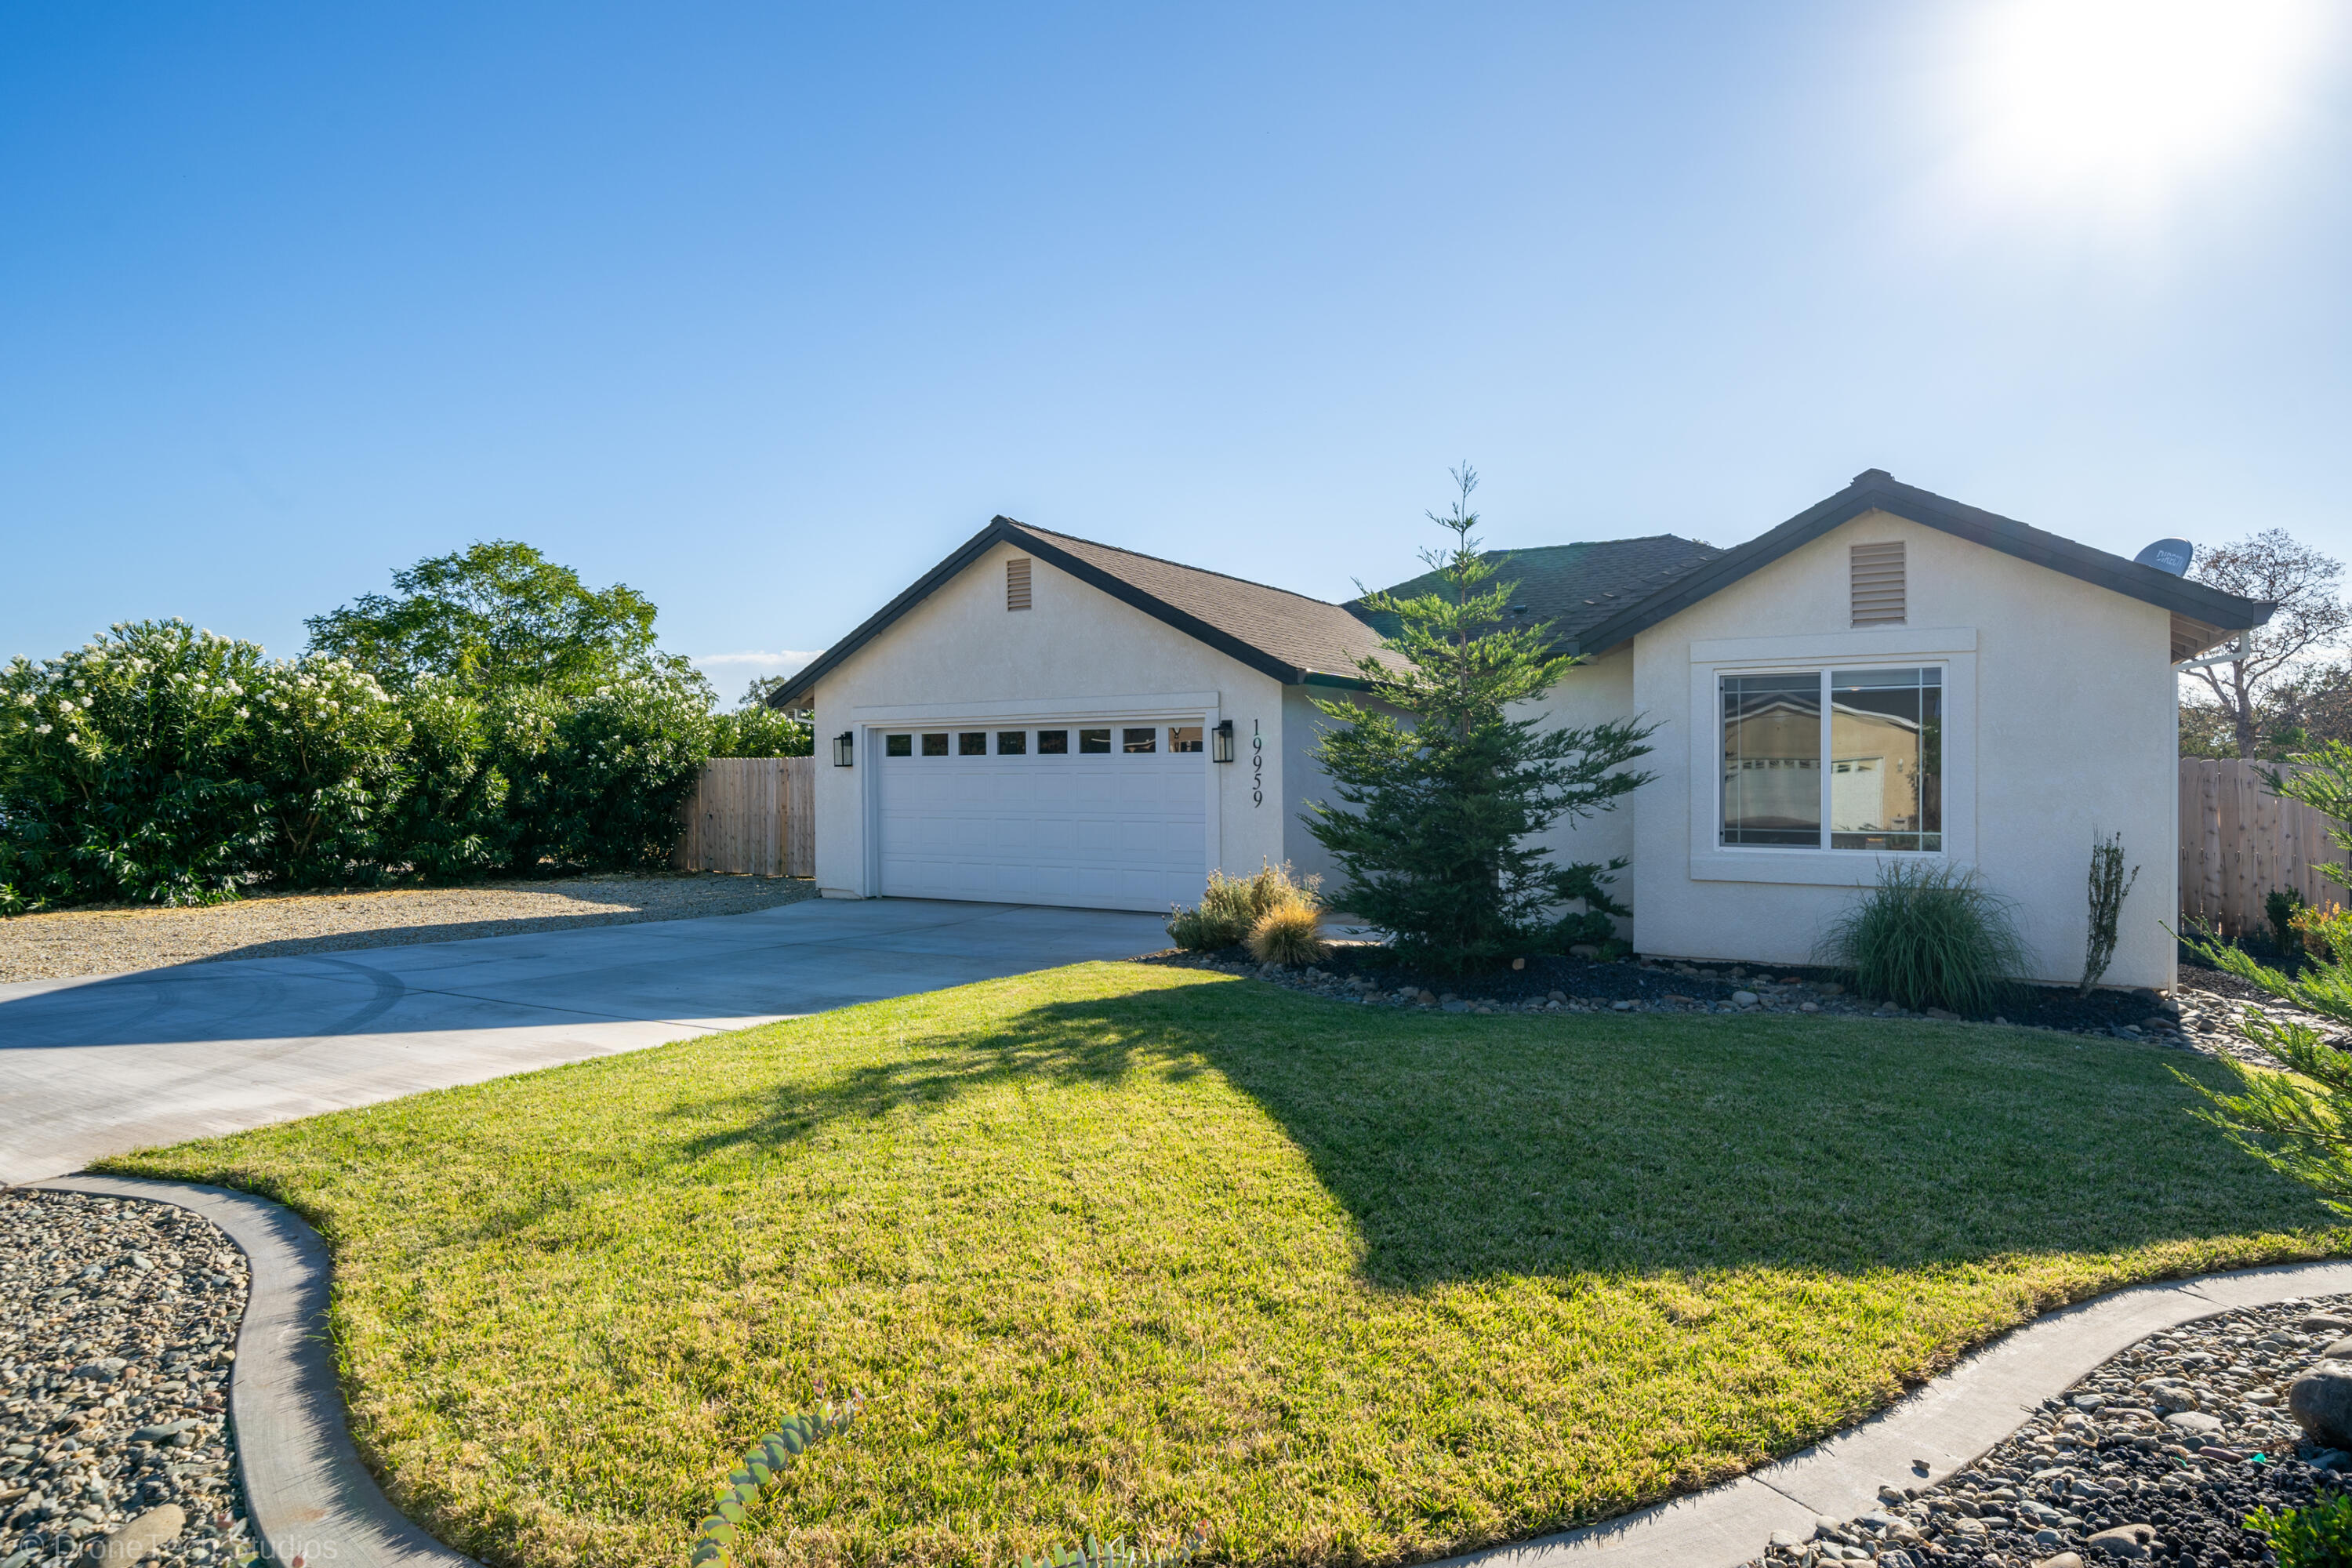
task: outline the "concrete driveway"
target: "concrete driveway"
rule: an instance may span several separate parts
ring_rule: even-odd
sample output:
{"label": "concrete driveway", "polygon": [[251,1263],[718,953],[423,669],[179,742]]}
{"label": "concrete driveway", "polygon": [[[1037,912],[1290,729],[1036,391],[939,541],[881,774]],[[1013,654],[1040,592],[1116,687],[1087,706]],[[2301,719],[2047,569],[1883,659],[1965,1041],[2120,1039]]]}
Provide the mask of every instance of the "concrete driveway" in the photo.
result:
{"label": "concrete driveway", "polygon": [[1161,920],[1139,914],[932,901],[814,900],[755,913],[283,958],[203,963],[100,978],[0,984],[0,1181],[21,1182],[68,1173],[101,1156],[832,1008],[1086,960],[1125,957],[1167,945]]}

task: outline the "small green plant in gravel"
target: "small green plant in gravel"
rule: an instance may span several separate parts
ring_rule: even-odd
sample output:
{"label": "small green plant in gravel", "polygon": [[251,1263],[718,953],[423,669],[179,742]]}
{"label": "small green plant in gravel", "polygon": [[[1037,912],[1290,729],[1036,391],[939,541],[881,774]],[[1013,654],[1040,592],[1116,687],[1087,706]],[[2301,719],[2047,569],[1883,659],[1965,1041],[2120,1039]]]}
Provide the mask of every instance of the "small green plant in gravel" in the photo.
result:
{"label": "small green plant in gravel", "polygon": [[2278,887],[2266,895],[2263,904],[2265,918],[2272,929],[2273,942],[2282,955],[2294,952],[2300,946],[2295,917],[2306,905],[2298,891]]}
{"label": "small green plant in gravel", "polygon": [[700,1522],[698,1538],[689,1561],[698,1568],[731,1568],[733,1547],[750,1510],[770,1488],[777,1487],[803,1452],[846,1428],[855,1420],[863,1401],[856,1396],[838,1410],[827,1401],[818,1410],[792,1416],[744,1455],[742,1461],[718,1489],[712,1512]]}
{"label": "small green plant in gravel", "polygon": [[1821,945],[1832,962],[1848,972],[1860,993],[1916,1010],[1935,1006],[1965,1015],[1990,1015],[2026,962],[2026,952],[2008,905],[1983,887],[1976,873],[1933,863],[1889,860],[1883,864],[1876,885],[1832,922]]}
{"label": "small green plant in gravel", "polygon": [[2352,1495],[2341,1494],[2308,1507],[2279,1512],[2262,1509],[2245,1520],[2245,1528],[2264,1537],[2275,1554],[2279,1568],[2352,1568]]}
{"label": "small green plant in gravel", "polygon": [[2084,972],[2078,994],[2087,996],[2109,966],[2118,940],[2120,910],[2141,868],[2135,865],[2126,876],[2121,835],[2119,831],[2108,839],[2095,835],[2088,881],[2089,923]]}

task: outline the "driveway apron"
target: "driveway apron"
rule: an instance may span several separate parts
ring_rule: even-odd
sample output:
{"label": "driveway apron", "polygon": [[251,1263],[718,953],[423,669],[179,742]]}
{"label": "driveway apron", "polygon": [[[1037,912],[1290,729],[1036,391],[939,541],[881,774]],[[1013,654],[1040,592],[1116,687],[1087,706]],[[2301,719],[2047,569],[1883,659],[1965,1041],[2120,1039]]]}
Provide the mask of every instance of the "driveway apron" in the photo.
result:
{"label": "driveway apron", "polygon": [[28,1182],[69,1173],[102,1156],[834,1008],[1087,960],[1127,957],[1167,945],[1160,918],[1130,913],[897,900],[811,900],[754,913],[273,959],[217,961],[105,977],[0,984],[0,1181]]}

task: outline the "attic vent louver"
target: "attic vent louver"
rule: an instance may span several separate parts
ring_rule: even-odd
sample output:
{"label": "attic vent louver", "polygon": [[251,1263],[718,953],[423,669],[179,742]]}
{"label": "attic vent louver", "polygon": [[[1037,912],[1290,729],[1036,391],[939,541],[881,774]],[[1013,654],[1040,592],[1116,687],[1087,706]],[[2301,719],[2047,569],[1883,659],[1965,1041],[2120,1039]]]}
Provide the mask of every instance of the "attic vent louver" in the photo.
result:
{"label": "attic vent louver", "polygon": [[1032,561],[1027,558],[1013,558],[1006,561],[1007,611],[1026,611],[1032,608]]}
{"label": "attic vent louver", "polygon": [[1906,617],[1905,544],[1899,542],[1857,544],[1850,548],[1851,590],[1851,624],[1855,626],[1904,624]]}

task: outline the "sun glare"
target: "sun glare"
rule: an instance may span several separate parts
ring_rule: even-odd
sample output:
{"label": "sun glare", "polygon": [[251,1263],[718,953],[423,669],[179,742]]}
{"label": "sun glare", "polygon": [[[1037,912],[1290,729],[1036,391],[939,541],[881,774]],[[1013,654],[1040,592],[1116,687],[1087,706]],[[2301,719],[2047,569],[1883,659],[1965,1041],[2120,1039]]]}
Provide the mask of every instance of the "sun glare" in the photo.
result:
{"label": "sun glare", "polygon": [[2250,153],[2294,117],[2301,90],[2330,32],[2326,0],[1995,0],[1971,12],[1960,49],[1961,103],[1972,175],[1993,196],[2146,209],[2161,205],[2185,184],[2214,174]]}

